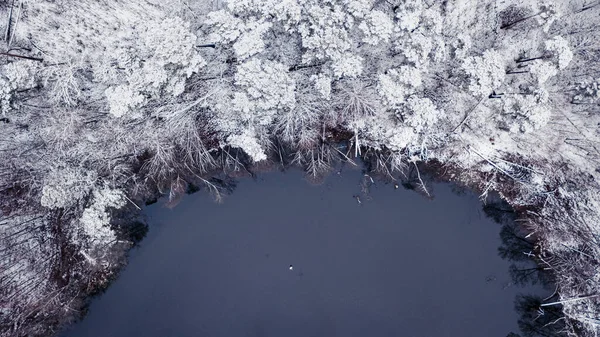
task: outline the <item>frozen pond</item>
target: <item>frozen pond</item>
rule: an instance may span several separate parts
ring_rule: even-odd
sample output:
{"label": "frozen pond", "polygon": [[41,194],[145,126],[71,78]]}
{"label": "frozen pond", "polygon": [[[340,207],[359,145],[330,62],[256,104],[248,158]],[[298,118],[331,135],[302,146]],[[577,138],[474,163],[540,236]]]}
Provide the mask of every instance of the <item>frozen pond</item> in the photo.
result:
{"label": "frozen pond", "polygon": [[241,179],[234,193],[217,205],[206,192],[186,196],[174,210],[156,204],[145,209],[150,225],[149,234],[131,254],[130,263],[104,295],[93,301],[88,316],[63,336],[86,337],[247,336],[251,337],[368,336],[454,337],[459,336],[504,337],[518,330],[514,301],[517,293],[535,290],[514,286],[508,272],[510,263],[498,257],[500,225],[485,216],[476,195],[469,193],[458,195],[446,184],[433,185],[435,199],[429,200],[412,191],[378,183],[370,189],[370,198],[361,197],[361,205],[353,196],[360,194],[362,174],[358,171],[346,170],[328,177],[323,185],[309,185],[298,171],[262,174],[256,179]]}

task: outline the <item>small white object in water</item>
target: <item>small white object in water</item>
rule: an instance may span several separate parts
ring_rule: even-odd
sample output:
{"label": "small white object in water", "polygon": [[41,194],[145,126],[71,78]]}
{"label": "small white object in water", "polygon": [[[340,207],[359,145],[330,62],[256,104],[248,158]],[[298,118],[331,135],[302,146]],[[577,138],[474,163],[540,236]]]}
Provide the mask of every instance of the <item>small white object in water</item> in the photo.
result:
{"label": "small white object in water", "polygon": [[290,265],[289,268],[290,271],[294,270],[293,269],[293,265]]}

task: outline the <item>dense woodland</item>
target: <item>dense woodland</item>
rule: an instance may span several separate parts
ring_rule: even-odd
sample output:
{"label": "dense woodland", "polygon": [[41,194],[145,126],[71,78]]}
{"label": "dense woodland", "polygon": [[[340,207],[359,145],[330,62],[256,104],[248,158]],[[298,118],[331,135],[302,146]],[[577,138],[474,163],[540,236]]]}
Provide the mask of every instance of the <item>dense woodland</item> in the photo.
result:
{"label": "dense woodland", "polygon": [[227,190],[226,177],[244,175],[265,167],[299,165],[315,180],[327,173],[335,161],[356,162],[359,157],[387,179],[398,179],[409,170],[430,169],[443,179],[455,181],[480,191],[482,199],[495,190],[516,210],[520,236],[533,244],[522,253],[535,258],[540,269],[550,272],[557,287],[555,298],[523,307],[535,322],[544,322],[543,328],[532,327],[527,334],[547,335],[551,326],[564,335],[597,336],[600,332],[600,134],[600,1],[587,0],[246,0],[230,1],[208,0],[11,0],[0,3],[0,31],[3,40],[0,63],[0,333],[4,336],[48,336],[81,313],[86,297],[104,288],[126,261],[126,252],[136,240],[140,226],[129,217],[146,201],[161,195],[174,200],[192,186],[202,186],[219,196]]}

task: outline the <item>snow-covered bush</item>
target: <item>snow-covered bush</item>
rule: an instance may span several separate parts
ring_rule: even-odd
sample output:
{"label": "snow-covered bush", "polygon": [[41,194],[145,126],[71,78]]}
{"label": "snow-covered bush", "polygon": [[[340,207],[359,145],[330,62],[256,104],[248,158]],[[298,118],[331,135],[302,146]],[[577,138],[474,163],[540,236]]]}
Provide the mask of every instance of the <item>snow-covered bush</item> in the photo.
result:
{"label": "snow-covered bush", "polygon": [[115,241],[115,233],[110,227],[110,218],[109,208],[119,208],[125,205],[126,200],[122,191],[105,187],[93,190],[93,198],[91,204],[84,210],[80,219],[84,233],[88,239],[91,245],[105,245]]}
{"label": "snow-covered bush", "polygon": [[32,61],[28,60],[21,60],[13,62],[3,65],[1,73],[6,77],[9,82],[11,87],[15,89],[23,90],[32,88],[36,86],[36,81],[35,72],[39,70],[39,62]]}
{"label": "snow-covered bush", "polygon": [[[145,103],[146,99],[139,91],[135,91],[131,86],[123,85],[119,85],[114,87],[110,87],[105,90],[105,94],[108,102],[111,114],[116,117],[121,117],[133,111]],[[133,113],[133,117],[141,117],[140,113]]]}
{"label": "snow-covered bush", "polygon": [[258,142],[256,134],[251,131],[247,130],[241,134],[236,134],[232,135],[227,138],[227,142],[229,146],[240,148],[251,157],[254,162],[258,162],[267,159],[265,152]]}
{"label": "snow-covered bush", "polygon": [[599,79],[587,81],[576,84],[575,89],[577,94],[573,97],[573,101],[579,103],[583,103],[592,104],[596,102],[600,101],[600,77]]}
{"label": "snow-covered bush", "polygon": [[311,80],[314,81],[314,84],[316,88],[323,97],[324,99],[329,100],[330,100],[331,96],[331,82],[332,82],[331,78],[322,74],[318,74],[320,75],[315,75],[311,76]]}
{"label": "snow-covered bush", "polygon": [[35,72],[39,69],[37,62],[31,61],[15,61],[17,62],[12,62],[5,65],[0,68],[0,106],[3,115],[6,115],[11,109],[11,100],[13,92],[17,90],[25,90],[33,88],[36,86],[36,81]]}

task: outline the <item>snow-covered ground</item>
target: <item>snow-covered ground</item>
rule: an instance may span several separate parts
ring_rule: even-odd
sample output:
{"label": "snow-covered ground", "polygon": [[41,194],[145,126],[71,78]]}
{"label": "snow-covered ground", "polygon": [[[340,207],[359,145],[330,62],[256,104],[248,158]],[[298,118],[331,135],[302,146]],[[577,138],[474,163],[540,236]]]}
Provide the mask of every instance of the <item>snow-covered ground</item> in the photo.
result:
{"label": "snow-covered ground", "polygon": [[[5,335],[41,334],[78,308],[79,299],[102,286],[116,269],[119,252],[127,246],[127,232],[110,220],[116,208],[136,209],[139,202],[160,193],[175,199],[191,181],[202,182],[216,194],[223,187],[209,176],[217,169],[232,173],[246,171],[278,161],[302,165],[315,178],[328,170],[333,160],[369,157],[381,171],[393,177],[408,166],[434,164],[444,178],[459,181],[486,194],[495,189],[520,213],[523,226],[537,242],[535,253],[539,263],[555,272],[559,297],[570,332],[596,336],[600,322],[600,274],[597,269],[600,252],[600,203],[598,134],[600,119],[600,2],[585,0],[534,1],[494,0],[249,0],[224,2],[217,0],[89,0],[71,1],[15,0],[0,4],[0,27],[4,46],[0,63],[0,158],[0,251],[0,325]],[[350,145],[348,152],[338,146],[342,141]]]}

